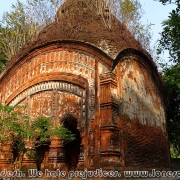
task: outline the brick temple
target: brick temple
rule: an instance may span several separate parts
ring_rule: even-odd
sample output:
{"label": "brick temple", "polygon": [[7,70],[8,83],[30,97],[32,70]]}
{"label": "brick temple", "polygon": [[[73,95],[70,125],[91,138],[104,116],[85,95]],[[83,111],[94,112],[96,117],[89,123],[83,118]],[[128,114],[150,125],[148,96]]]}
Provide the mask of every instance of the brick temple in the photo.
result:
{"label": "brick temple", "polygon": [[[167,137],[165,112],[166,98],[162,81],[159,75],[155,64],[149,54],[141,46],[130,33],[125,26],[121,23],[103,6],[99,14],[94,13],[92,8],[84,0],[67,0],[58,10],[54,22],[42,30],[36,41],[33,42],[22,48],[16,56],[12,58],[11,62],[0,75],[0,103],[13,106],[24,105],[28,107],[28,115],[34,118],[41,116],[50,117],[55,126],[64,126],[76,134],[76,140],[68,144],[64,144],[60,138],[52,137],[51,142],[48,148],[42,149],[44,156],[39,168],[42,170],[46,168],[53,169],[79,170],[86,168],[91,170],[99,168],[106,170],[146,170],[157,169],[161,170],[170,168],[170,160],[169,145]],[[33,161],[25,157],[23,165],[27,167],[32,167]],[[0,168],[5,167],[7,165],[2,156],[0,156]]]}

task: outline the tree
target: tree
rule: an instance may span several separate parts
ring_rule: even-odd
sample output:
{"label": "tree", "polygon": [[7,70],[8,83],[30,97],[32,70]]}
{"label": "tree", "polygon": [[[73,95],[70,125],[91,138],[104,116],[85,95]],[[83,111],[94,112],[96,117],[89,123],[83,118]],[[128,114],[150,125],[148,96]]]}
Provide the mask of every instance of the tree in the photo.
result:
{"label": "tree", "polygon": [[[6,12],[0,22],[0,50],[4,55],[4,59],[7,61],[11,60],[12,56],[16,54],[24,45],[28,43],[36,40],[39,33],[43,28],[54,21],[54,17],[58,8],[66,0],[27,0],[25,4],[17,0],[17,3],[12,5],[12,12]],[[93,12],[100,14],[104,21],[104,25],[108,28],[111,28],[111,18],[104,18],[104,9],[108,9],[107,13],[112,14],[118,17],[118,19],[124,23],[130,31],[142,45],[145,49],[150,50],[150,44],[151,34],[150,30],[151,24],[146,25],[142,25],[140,21],[142,17],[143,13],[141,6],[138,0],[92,0],[84,1]]]}
{"label": "tree", "polygon": [[168,19],[162,23],[163,27],[163,30],[161,34],[161,39],[159,40],[159,44],[157,49],[159,54],[165,51],[165,50],[169,51],[169,56],[170,54],[169,60],[174,64],[169,67],[164,63],[162,64],[163,69],[162,73],[164,82],[167,92],[169,103],[166,110],[167,128],[169,138],[171,147],[170,149],[172,158],[173,157],[178,157],[180,154],[180,49],[179,51],[180,46],[179,41],[180,43],[180,7],[179,5],[180,1],[178,0],[158,0],[161,2],[165,5],[165,4],[170,3],[174,3],[177,5],[176,9],[172,11],[168,17]]}
{"label": "tree", "polygon": [[17,3],[12,5],[12,10],[13,11],[4,13],[4,14],[1,21],[0,22],[0,52],[2,52],[4,56],[4,59],[8,61],[11,60],[12,56],[16,54],[23,46],[29,42],[35,41],[36,40],[39,33],[42,29],[54,20],[54,17],[57,9],[62,1],[56,0],[27,0],[26,4],[24,4],[18,0],[17,1]]}
{"label": "tree", "polygon": [[[141,22],[144,12],[140,3],[139,0],[103,0],[105,1],[99,0],[86,0],[85,2],[92,11],[103,18],[105,26],[108,28],[111,28],[111,16],[112,14],[116,16],[127,28],[137,40],[141,43],[142,47],[151,52],[150,42],[152,37],[151,26],[154,24],[142,24]],[[107,13],[104,13],[104,9],[105,11]],[[105,17],[108,16],[108,18]]]}
{"label": "tree", "polygon": [[178,156],[180,155],[180,65],[176,66],[172,66],[171,68],[164,68],[163,73],[163,78],[168,95],[169,102],[166,113],[167,121],[167,129],[169,138],[171,145],[171,150],[172,150],[177,153],[173,153],[172,155],[177,157]]}
{"label": "tree", "polygon": [[26,3],[27,4],[25,8],[25,9],[29,16],[33,21],[34,22],[38,23],[41,27],[42,28],[43,28],[53,22],[57,11],[60,6],[65,0],[27,0]]}
{"label": "tree", "polygon": [[50,118],[40,117],[36,119],[31,119],[30,117],[26,116],[22,113],[24,107],[16,107],[6,106],[0,105],[0,151],[2,155],[3,155],[7,162],[10,162],[11,169],[14,170],[18,168],[21,169],[22,165],[22,161],[25,153],[31,155],[31,158],[36,158],[36,156],[32,156],[32,152],[36,154],[37,147],[43,146],[45,145],[49,145],[51,136],[57,136],[63,138],[65,143],[67,142],[75,140],[75,135],[73,134],[67,129],[61,126],[55,128],[52,123]]}
{"label": "tree", "polygon": [[22,48],[23,45],[30,41],[36,36],[39,29],[39,26],[32,22],[33,21],[27,17],[25,10],[25,5],[23,4],[19,1],[17,1],[17,4],[12,6],[13,11],[9,13],[7,11],[3,16],[3,17],[1,21],[0,30],[0,51],[5,55],[4,57],[7,61],[11,59],[12,56],[16,54],[19,49]]}
{"label": "tree", "polygon": [[175,9],[177,10],[172,10],[172,11],[169,16],[169,19],[163,22],[162,24],[164,28],[161,34],[161,38],[159,41],[158,53],[160,54],[161,53],[165,51],[163,50],[168,50],[169,52],[170,57],[170,61],[172,61],[177,64],[179,64],[180,62],[180,26],[180,9],[178,8]]}
{"label": "tree", "polygon": [[143,16],[144,12],[140,3],[138,0],[120,0],[119,3],[119,7],[120,7],[118,15],[118,17],[123,24],[125,24],[134,37],[142,44],[143,48],[144,48],[150,52],[151,51],[150,42],[152,37],[151,26],[154,24],[147,24],[145,25],[141,23],[141,20]]}

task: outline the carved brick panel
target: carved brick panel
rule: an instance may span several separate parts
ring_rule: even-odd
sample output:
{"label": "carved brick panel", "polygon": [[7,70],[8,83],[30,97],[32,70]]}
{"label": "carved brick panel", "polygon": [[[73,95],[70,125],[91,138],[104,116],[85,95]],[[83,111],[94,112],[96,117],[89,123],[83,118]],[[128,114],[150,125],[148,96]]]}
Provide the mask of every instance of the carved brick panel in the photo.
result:
{"label": "carved brick panel", "polygon": [[94,132],[95,131],[91,130],[89,132],[89,144],[88,142],[89,148],[89,158],[90,156],[89,160],[89,164],[91,167],[94,166],[94,157],[96,152],[95,151],[95,141]]}

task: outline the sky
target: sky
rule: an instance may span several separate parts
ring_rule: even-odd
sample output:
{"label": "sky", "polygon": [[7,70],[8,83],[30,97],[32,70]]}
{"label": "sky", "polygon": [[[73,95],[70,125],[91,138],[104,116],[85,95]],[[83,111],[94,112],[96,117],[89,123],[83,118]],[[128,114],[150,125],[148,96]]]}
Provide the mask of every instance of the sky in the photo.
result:
{"label": "sky", "polygon": [[150,23],[155,24],[152,27],[153,35],[153,39],[154,43],[158,38],[160,38],[159,34],[162,30],[162,24],[161,26],[162,21],[166,20],[167,19],[169,14],[172,10],[176,8],[177,7],[173,4],[162,5],[160,2],[152,0],[140,0],[140,2],[145,13],[143,17],[143,23]]}
{"label": "sky", "polygon": [[[168,16],[172,9],[175,9],[176,6],[171,4],[166,5],[162,5],[160,2],[153,0],[139,0],[145,13],[142,20],[143,24],[151,23],[155,25],[152,26],[153,39],[152,40],[152,44],[153,46],[160,37],[159,33],[162,31],[162,27],[161,23],[168,18]],[[0,0],[1,5],[0,6],[0,20],[4,12],[9,11],[10,11],[12,2],[13,3],[15,3],[18,1],[16,0]],[[22,2],[26,0],[20,0]],[[165,56],[167,56],[166,54]]]}

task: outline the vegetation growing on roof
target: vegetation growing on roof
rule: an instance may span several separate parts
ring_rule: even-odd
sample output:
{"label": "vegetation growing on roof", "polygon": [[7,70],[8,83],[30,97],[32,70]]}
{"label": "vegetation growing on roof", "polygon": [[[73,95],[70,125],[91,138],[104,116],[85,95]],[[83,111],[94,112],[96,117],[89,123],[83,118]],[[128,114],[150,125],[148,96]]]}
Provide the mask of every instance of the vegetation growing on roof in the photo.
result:
{"label": "vegetation growing on roof", "polygon": [[[150,28],[151,25],[142,25],[140,21],[143,14],[141,6],[138,0],[96,0],[91,1],[89,0],[67,0],[56,14],[58,7],[66,0],[32,0],[34,1],[27,0],[25,4],[24,4],[18,0],[16,4],[12,5],[12,11],[4,14],[0,23],[0,53],[2,58],[0,59],[3,64],[11,60],[14,55],[27,53],[25,46],[30,48],[44,42],[60,39],[74,39],[91,43],[97,46],[97,43],[102,43],[99,41],[106,39],[105,33],[108,34],[107,41],[111,40],[110,47],[112,42],[115,49],[120,45],[114,42],[118,37],[118,40],[130,47],[134,44],[137,49],[142,45],[144,48],[149,50],[151,37]],[[132,36],[134,36],[141,44],[139,46]],[[123,24],[124,22],[126,27],[119,22],[119,19]],[[126,26],[132,34],[132,35],[127,31]],[[52,35],[51,39],[48,39],[49,35]],[[56,15],[56,21],[53,20]],[[96,38],[98,42],[94,43]],[[103,30],[106,32],[102,34]],[[62,36],[64,32],[66,35]]]}

